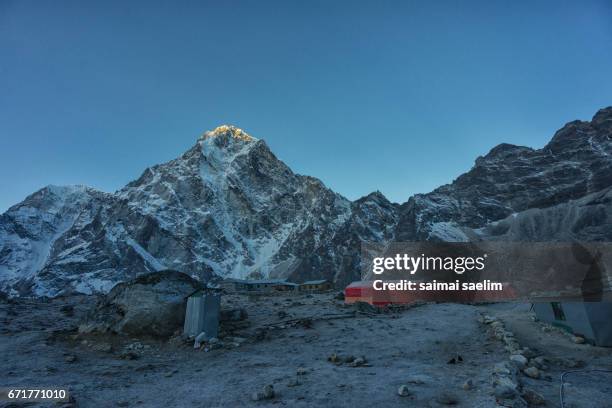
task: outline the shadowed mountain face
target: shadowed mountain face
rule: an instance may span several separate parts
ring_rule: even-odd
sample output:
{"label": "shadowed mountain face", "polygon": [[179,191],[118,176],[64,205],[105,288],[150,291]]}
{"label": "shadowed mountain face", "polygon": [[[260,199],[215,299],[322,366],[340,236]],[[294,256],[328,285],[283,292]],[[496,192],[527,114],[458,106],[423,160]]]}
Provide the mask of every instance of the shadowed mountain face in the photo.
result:
{"label": "shadowed mountain face", "polygon": [[428,240],[461,241],[468,239],[461,227],[479,228],[489,223],[531,208],[544,208],[570,201],[601,190],[612,185],[612,108],[599,110],[591,122],[574,121],[567,124],[557,132],[546,146],[539,150],[506,144],[502,144],[492,149],[486,156],[477,158],[474,167],[450,184],[442,186],[430,193],[416,195],[401,206],[396,240]]}
{"label": "shadowed mountain face", "polygon": [[[84,187],[47,187],[35,193],[0,216],[0,289],[12,295],[56,295],[73,291],[88,293],[109,290],[114,284],[141,273],[169,268],[182,271],[202,279],[217,275],[224,277],[288,277],[297,281],[325,277],[342,286],[360,275],[360,247],[363,240],[375,242],[421,240],[461,241],[512,234],[513,239],[540,237],[547,239],[579,237],[588,240],[608,239],[605,231],[593,226],[595,218],[599,224],[607,223],[610,206],[609,193],[593,194],[612,186],[612,107],[599,111],[591,122],[571,122],[558,131],[549,144],[539,150],[503,144],[476,160],[474,167],[451,183],[426,194],[418,194],[399,206],[377,192],[352,202],[329,189],[315,178],[295,174],[269,150],[264,141],[255,139],[236,127],[222,126],[203,135],[192,148],[175,160],[146,169],[140,177],[112,195]],[[557,214],[576,206],[586,207],[593,199],[598,202],[569,228],[563,227],[565,219]],[[539,215],[536,231],[525,232],[524,226],[502,227],[535,212]]]}

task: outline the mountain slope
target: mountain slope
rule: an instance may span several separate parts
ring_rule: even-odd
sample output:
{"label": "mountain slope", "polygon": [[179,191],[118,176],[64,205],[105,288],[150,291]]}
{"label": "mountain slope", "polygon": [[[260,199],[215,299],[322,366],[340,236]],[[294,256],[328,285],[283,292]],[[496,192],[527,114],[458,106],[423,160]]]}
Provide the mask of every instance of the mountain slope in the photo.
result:
{"label": "mountain slope", "polygon": [[[110,195],[82,186],[70,186],[66,187],[48,186],[29,196],[22,202],[12,207],[5,213],[0,216],[0,277],[3,288],[12,288],[13,294],[45,291],[42,275],[49,264],[55,262],[61,264],[69,261],[71,254],[60,250],[68,231],[82,228],[91,223],[96,213],[102,204]],[[86,241],[82,248],[82,252],[89,251]],[[80,258],[73,258],[74,263],[83,260]]]}
{"label": "mountain slope", "polygon": [[459,227],[479,228],[490,222],[504,218],[513,213],[532,208],[545,208],[601,190],[612,185],[612,108],[599,110],[591,122],[578,121],[570,122],[557,132],[549,143],[541,149],[502,144],[492,149],[486,156],[477,158],[473,169],[458,177],[453,183],[438,188],[430,193],[416,195],[401,206],[399,226],[397,233],[397,240],[452,240],[459,241],[467,239]]}
{"label": "mountain slope", "polygon": [[[0,216],[0,290],[12,295],[56,295],[73,291],[86,293],[105,291],[120,281],[148,271],[173,268],[203,279],[216,275],[224,277],[288,277],[296,281],[326,277],[340,286],[358,278],[360,271],[360,248],[363,241],[383,242],[425,240],[462,241],[473,239],[528,239],[534,236],[550,239],[568,236],[568,229],[560,226],[568,220],[558,213],[581,210],[571,230],[582,231],[575,237],[592,240],[608,238],[606,231],[588,227],[587,218],[607,226],[610,200],[602,199],[595,207],[587,203],[598,192],[612,186],[612,107],[600,110],[590,122],[573,121],[561,128],[544,148],[538,149],[502,144],[476,160],[474,167],[451,183],[426,194],[417,194],[402,205],[391,203],[378,191],[352,202],[332,191],[316,178],[295,174],[271,152],[265,143],[232,126],[222,126],[201,136],[193,147],[175,160],[146,169],[140,177],[112,195],[84,187],[46,187]],[[536,234],[514,224],[506,230],[501,227],[513,223],[517,212],[520,219],[541,220]]]}
{"label": "mountain slope", "polygon": [[[139,178],[116,193],[99,201],[67,195],[62,199],[75,207],[68,218],[56,221],[48,234],[38,235],[34,232],[29,235],[54,248],[42,262],[29,264],[26,273],[18,272],[25,268],[17,263],[19,256],[13,247],[6,244],[11,239],[2,234],[3,289],[18,294],[55,295],[70,288],[83,292],[106,290],[116,282],[144,272],[169,268],[184,271],[200,278],[207,278],[213,275],[240,277],[289,276],[311,254],[326,245],[351,215],[351,202],[326,188],[318,179],[295,174],[273,155],[265,143],[234,127],[223,126],[203,135],[193,147],[180,157],[167,163],[149,168]],[[10,209],[3,219],[3,229],[15,228]],[[84,204],[88,207],[87,218],[82,217],[78,223],[72,223]],[[40,205],[37,216],[45,217],[47,207]],[[18,286],[13,275],[22,275]]]}

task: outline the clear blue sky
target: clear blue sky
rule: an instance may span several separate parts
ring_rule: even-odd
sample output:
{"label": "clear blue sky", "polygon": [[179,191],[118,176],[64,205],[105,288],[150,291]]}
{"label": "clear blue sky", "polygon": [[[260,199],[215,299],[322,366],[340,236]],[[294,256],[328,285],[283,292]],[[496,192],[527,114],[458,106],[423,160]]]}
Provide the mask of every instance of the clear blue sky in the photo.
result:
{"label": "clear blue sky", "polygon": [[256,137],[265,139],[279,158],[297,172],[317,177],[351,200],[378,189],[393,201],[402,202],[415,193],[429,191],[470,169],[475,158],[502,141],[541,148],[565,121],[591,118],[597,109],[612,104],[612,3],[603,1],[256,1],[166,2],[0,0],[0,212],[46,184],[85,184],[110,192],[138,177],[145,167],[174,158],[190,147],[203,131],[224,123],[235,124]]}

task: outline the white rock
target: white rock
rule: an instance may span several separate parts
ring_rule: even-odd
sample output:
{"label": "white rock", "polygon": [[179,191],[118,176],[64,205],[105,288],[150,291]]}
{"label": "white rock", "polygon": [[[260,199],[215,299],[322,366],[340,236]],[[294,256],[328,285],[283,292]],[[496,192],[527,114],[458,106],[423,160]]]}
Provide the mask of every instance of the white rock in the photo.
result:
{"label": "white rock", "polygon": [[510,355],[510,361],[512,361],[519,369],[523,369],[527,364],[528,363],[528,359],[524,356],[520,354]]}
{"label": "white rock", "polygon": [[201,343],[205,342],[207,338],[206,333],[204,332],[202,332],[196,336],[194,342],[194,348],[197,349],[201,347]]}
{"label": "white rock", "polygon": [[499,377],[494,380],[493,387],[494,395],[499,398],[507,399],[511,399],[516,397],[517,393],[517,387],[519,386],[510,379],[506,377]]}
{"label": "white rock", "polygon": [[398,389],[397,393],[398,393],[399,396],[404,397],[410,396],[412,393],[409,389],[407,385],[401,385]]}
{"label": "white rock", "polygon": [[273,386],[274,385],[269,384],[263,387],[263,397],[266,399],[270,399],[274,398],[275,394],[275,392]]}
{"label": "white rock", "polygon": [[510,369],[507,363],[498,363],[494,365],[493,371],[495,374],[510,375],[512,371]]}
{"label": "white rock", "polygon": [[524,368],[523,373],[526,375],[531,378],[532,378],[536,379],[540,377],[540,371],[535,367],[529,367],[525,369]]}

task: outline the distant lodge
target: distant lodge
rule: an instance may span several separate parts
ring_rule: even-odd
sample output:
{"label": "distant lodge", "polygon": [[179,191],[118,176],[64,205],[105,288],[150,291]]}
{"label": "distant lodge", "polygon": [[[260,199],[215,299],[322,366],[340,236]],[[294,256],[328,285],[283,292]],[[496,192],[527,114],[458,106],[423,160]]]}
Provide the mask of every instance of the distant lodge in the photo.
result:
{"label": "distant lodge", "polygon": [[299,284],[282,279],[247,280],[245,280],[232,278],[223,280],[220,284],[223,289],[234,292],[271,292],[275,291],[282,292],[290,291],[311,292],[320,292],[332,289],[331,283],[327,280],[313,280],[304,282]]}

